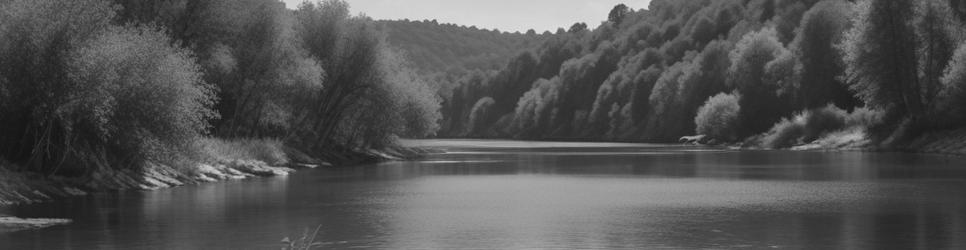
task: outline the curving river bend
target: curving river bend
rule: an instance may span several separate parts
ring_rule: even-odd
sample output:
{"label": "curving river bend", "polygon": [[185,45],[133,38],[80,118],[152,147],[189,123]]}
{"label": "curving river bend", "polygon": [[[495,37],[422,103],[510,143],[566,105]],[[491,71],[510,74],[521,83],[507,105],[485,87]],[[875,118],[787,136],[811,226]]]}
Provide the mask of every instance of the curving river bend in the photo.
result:
{"label": "curving river bend", "polygon": [[966,157],[890,153],[836,152],[738,151],[671,145],[453,140],[408,141],[410,144],[447,150],[418,161],[394,162],[358,167],[304,170],[287,177],[239,181],[148,192],[126,192],[95,195],[49,203],[0,208],[1,212],[19,217],[70,218],[75,223],[43,229],[0,234],[0,249],[157,249],[278,249],[281,238],[300,235],[304,229],[322,226],[317,238],[328,248],[379,248],[398,249],[649,248],[910,249],[966,249]]}

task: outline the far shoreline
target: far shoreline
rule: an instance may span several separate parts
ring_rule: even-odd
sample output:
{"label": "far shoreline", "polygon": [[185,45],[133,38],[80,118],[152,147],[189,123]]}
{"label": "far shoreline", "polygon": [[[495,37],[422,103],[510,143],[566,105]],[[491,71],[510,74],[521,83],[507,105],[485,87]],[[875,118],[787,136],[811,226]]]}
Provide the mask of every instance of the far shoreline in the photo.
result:
{"label": "far shoreline", "polygon": [[[426,140],[495,140],[539,143],[543,142],[562,143],[592,143],[640,145],[669,145],[694,146],[720,148],[741,151],[804,151],[827,152],[864,152],[887,153],[901,153],[966,157],[966,129],[958,129],[926,133],[903,145],[886,147],[875,145],[866,138],[861,141],[852,141],[838,142],[831,144],[822,144],[827,141],[818,140],[814,142],[797,145],[787,148],[772,149],[753,146],[744,146],[738,143],[717,143],[713,144],[680,142],[647,142],[628,140],[571,139],[552,138],[546,139],[520,139],[496,137],[441,137],[431,138]],[[406,146],[421,145],[411,143],[415,140],[402,140]]]}

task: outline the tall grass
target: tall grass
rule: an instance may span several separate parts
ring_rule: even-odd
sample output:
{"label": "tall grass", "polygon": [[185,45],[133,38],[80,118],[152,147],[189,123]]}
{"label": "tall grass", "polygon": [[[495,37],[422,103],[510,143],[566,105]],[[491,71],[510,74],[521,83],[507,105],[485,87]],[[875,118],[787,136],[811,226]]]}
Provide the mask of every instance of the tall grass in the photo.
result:
{"label": "tall grass", "polygon": [[284,150],[284,145],[282,141],[277,139],[236,139],[232,140],[215,138],[208,138],[201,141],[201,148],[205,155],[207,160],[215,162],[222,162],[235,160],[252,161],[260,161],[272,165],[283,165],[291,162]]}
{"label": "tall grass", "polygon": [[764,148],[788,148],[798,145],[810,143],[829,135],[846,130],[865,130],[882,122],[882,112],[865,108],[859,108],[850,113],[833,105],[830,105],[823,108],[803,111],[790,119],[786,118],[776,124],[766,133],[762,136],[761,143]]}
{"label": "tall grass", "polygon": [[784,148],[788,148],[803,143],[802,138],[805,134],[806,129],[805,120],[806,113],[802,113],[790,120],[786,118],[774,125],[769,132],[768,131],[762,139],[762,146],[766,148],[771,148],[775,149]]}

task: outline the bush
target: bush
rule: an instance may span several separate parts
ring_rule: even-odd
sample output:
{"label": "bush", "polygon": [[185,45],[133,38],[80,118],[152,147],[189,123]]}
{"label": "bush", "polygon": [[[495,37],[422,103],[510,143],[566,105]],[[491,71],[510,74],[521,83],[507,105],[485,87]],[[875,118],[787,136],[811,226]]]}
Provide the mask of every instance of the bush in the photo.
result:
{"label": "bush", "polygon": [[174,47],[164,33],[147,27],[111,28],[71,55],[71,79],[85,88],[76,93],[76,101],[62,108],[73,118],[64,122],[73,126],[67,129],[87,139],[87,143],[104,146],[121,160],[166,162],[192,152],[191,146],[208,128],[208,120],[217,115],[209,108],[214,104],[213,89],[201,80],[201,69],[186,50]]}
{"label": "bush", "polygon": [[722,93],[708,99],[703,106],[699,108],[697,115],[694,120],[696,125],[696,133],[700,135],[706,135],[719,140],[734,141],[737,137],[740,107],[738,101],[740,98],[738,94],[726,94]]}
{"label": "bush", "polygon": [[766,148],[778,149],[783,148],[788,148],[802,143],[801,139],[805,134],[805,123],[803,115],[798,115],[792,120],[785,118],[773,126],[770,131],[765,134],[762,140],[762,146]]}
{"label": "bush", "polygon": [[882,111],[864,107],[862,108],[857,108],[849,114],[846,120],[846,127],[853,127],[870,128],[878,125],[882,123],[885,115]]}
{"label": "bush", "polygon": [[285,147],[281,140],[273,139],[243,139],[229,140],[213,138],[202,139],[200,143],[206,159],[215,163],[236,160],[250,161],[251,160],[264,162],[271,165],[282,165],[288,163],[289,159],[285,151]]}
{"label": "bush", "polygon": [[793,117],[791,120],[785,119],[773,126],[771,130],[763,136],[762,145],[767,148],[785,148],[806,143],[811,143],[833,133],[845,130],[865,130],[882,122],[882,112],[865,108],[860,108],[850,113],[830,104],[823,108],[804,111]]}
{"label": "bush", "polygon": [[803,142],[810,142],[815,140],[826,133],[836,131],[845,128],[847,119],[849,115],[847,111],[840,109],[830,103],[828,106],[808,111],[805,112],[803,116],[805,128],[805,133],[802,139]]}

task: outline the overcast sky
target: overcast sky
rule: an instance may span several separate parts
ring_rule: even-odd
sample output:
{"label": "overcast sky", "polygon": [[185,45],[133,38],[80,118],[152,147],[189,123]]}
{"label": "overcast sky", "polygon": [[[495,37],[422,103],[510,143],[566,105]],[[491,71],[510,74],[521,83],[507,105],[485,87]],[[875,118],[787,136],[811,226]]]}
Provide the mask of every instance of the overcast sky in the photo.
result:
{"label": "overcast sky", "polygon": [[[352,14],[364,13],[375,19],[409,19],[413,20],[436,19],[442,23],[452,23],[469,26],[474,25],[481,28],[492,29],[496,28],[505,31],[525,31],[532,28],[540,32],[547,30],[554,31],[560,27],[567,27],[576,22],[586,22],[591,27],[596,27],[600,22],[605,20],[609,11],[617,4],[623,3],[634,9],[646,8],[650,0],[346,0],[350,5]],[[289,8],[294,8],[304,0],[284,0]]]}

